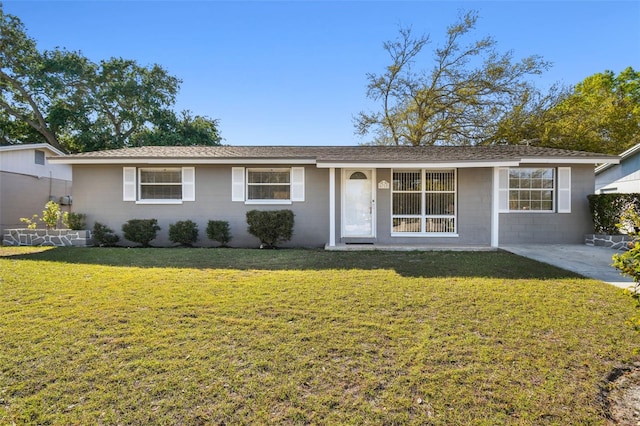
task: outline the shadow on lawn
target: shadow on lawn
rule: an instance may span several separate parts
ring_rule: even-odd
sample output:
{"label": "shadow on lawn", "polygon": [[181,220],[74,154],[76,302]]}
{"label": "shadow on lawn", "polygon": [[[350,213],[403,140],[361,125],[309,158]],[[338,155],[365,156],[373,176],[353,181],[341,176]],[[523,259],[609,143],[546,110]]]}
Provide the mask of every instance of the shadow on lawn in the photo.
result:
{"label": "shadow on lawn", "polygon": [[12,254],[11,249],[0,250],[0,256],[18,260],[59,262],[73,264],[91,264],[122,267],[262,270],[350,270],[354,269],[367,270],[390,269],[405,277],[481,277],[515,279],[543,279],[582,278],[575,273],[502,251],[474,252],[446,251],[371,251],[349,252],[326,251],[319,249],[292,249],[270,250],[247,249],[185,248],[56,248],[36,252]]}

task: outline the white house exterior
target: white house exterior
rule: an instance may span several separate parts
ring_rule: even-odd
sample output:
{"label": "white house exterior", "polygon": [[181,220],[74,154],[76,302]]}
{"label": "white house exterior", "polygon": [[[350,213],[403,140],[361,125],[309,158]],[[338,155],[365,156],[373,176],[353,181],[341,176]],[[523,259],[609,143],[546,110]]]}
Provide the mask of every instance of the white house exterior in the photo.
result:
{"label": "white house exterior", "polygon": [[38,144],[23,144],[4,146],[0,146],[0,231],[10,228],[25,227],[20,221],[20,217],[30,217],[34,214],[41,215],[45,204],[50,200],[60,202],[62,197],[63,204],[67,204],[71,201],[72,177],[72,169],[70,165],[64,164],[52,164],[48,158],[64,156],[63,152],[45,143]]}
{"label": "white house exterior", "polygon": [[595,194],[610,193],[640,193],[640,143],[620,154],[620,164],[605,163],[599,166],[595,169]]}

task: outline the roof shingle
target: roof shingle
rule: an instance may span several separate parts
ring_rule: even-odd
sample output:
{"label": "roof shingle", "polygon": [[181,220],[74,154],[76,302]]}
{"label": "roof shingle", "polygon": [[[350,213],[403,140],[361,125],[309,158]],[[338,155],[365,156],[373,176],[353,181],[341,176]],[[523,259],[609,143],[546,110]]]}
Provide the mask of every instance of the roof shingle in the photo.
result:
{"label": "roof shingle", "polygon": [[320,162],[461,162],[533,159],[539,158],[601,160],[605,157],[615,161],[618,157],[596,153],[549,148],[515,145],[506,145],[502,146],[427,146],[423,147],[395,146],[147,146],[81,153],[66,156],[66,160],[84,160],[93,159],[97,160],[142,159],[230,159],[264,159],[313,160]]}

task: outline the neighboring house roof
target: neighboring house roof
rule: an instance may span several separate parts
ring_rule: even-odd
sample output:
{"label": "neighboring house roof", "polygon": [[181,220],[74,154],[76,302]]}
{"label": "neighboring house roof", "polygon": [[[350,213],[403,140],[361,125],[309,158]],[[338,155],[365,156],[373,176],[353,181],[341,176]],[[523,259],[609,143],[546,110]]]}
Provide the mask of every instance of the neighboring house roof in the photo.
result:
{"label": "neighboring house roof", "polygon": [[47,143],[38,143],[36,144],[26,144],[4,145],[0,146],[0,152],[17,151],[21,150],[40,149],[47,150],[56,155],[64,157],[65,153]]}
{"label": "neighboring house roof", "polygon": [[[619,155],[621,161],[633,156],[640,152],[640,143],[630,148]],[[601,173],[613,166],[613,165],[619,163],[606,163],[596,167],[595,172],[596,176]]]}
{"label": "neighboring house roof", "polygon": [[395,164],[422,166],[438,166],[479,167],[500,165],[511,166],[528,163],[545,163],[556,162],[583,164],[618,163],[620,157],[595,153],[516,145],[503,146],[430,146],[422,147],[390,146],[199,146],[149,146],[90,152],[51,158],[51,162],[66,164],[130,164],[134,163],[155,164],[226,164],[235,163],[256,164],[279,163],[315,164],[319,167],[343,167],[367,165],[385,167],[391,167]]}

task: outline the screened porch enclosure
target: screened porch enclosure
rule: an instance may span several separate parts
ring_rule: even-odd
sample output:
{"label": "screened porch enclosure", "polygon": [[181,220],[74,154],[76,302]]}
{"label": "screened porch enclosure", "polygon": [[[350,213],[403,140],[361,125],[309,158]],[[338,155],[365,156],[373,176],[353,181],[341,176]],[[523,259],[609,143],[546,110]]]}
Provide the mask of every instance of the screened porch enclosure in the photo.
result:
{"label": "screened porch enclosure", "polygon": [[456,234],[457,193],[456,169],[442,170],[435,170],[421,169],[419,170],[393,170],[392,175],[392,233],[405,235],[436,234]]}

